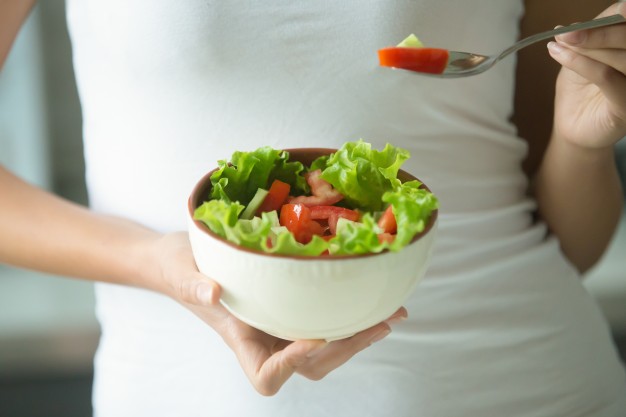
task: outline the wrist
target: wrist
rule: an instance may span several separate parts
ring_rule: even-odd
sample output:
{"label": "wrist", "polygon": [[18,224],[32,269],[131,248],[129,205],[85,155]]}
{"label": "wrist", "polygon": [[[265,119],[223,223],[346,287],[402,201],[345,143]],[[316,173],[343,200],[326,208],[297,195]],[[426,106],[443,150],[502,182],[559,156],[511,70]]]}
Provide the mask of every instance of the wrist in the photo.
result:
{"label": "wrist", "polygon": [[163,265],[163,261],[166,257],[167,253],[167,235],[156,233],[149,235],[144,236],[136,242],[133,250],[137,275],[140,281],[139,286],[159,293],[171,297],[175,294],[172,284],[168,282],[167,278]]}
{"label": "wrist", "polygon": [[566,161],[570,163],[580,164],[592,166],[598,164],[602,165],[607,163],[614,164],[614,145],[604,146],[590,146],[566,139],[558,135],[553,135],[548,145],[546,152],[546,160],[555,159],[559,161]]}
{"label": "wrist", "polygon": [[549,143],[538,170],[531,183],[531,192],[537,196],[544,194],[546,189],[554,190],[555,188],[572,187],[572,193],[577,188],[577,184],[584,178],[591,180],[591,178],[613,178],[616,174],[616,167],[614,147],[591,148],[553,137]]}
{"label": "wrist", "polygon": [[198,286],[207,282],[206,278],[200,275],[196,268],[187,233],[182,231],[177,233],[158,234],[148,239],[137,252],[139,254],[138,263],[141,267],[142,286],[146,288],[160,293],[182,303],[201,304],[206,304],[208,299],[214,300],[211,295],[199,294],[203,291]]}

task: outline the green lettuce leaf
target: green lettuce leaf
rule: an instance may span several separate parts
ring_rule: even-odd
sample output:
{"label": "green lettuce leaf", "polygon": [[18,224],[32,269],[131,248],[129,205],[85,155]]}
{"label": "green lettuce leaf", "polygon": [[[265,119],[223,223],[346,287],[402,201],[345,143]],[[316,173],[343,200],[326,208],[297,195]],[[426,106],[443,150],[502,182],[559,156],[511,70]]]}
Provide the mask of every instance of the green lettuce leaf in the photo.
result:
{"label": "green lettuce leaf", "polygon": [[270,173],[268,184],[268,188],[275,179],[290,184],[290,195],[295,196],[310,193],[309,186],[303,175],[305,168],[302,163],[295,161],[288,161],[289,157],[289,153],[286,151],[281,151],[279,157],[275,160],[273,169]]}
{"label": "green lettuce leaf", "polygon": [[421,188],[422,183],[416,180],[403,183],[398,189],[394,191],[386,192],[382,197],[383,201],[392,205],[392,210],[396,219],[397,227],[397,234],[395,240],[390,246],[390,250],[397,251],[407,245],[413,238],[417,234],[423,231],[433,211],[438,208],[438,200],[434,195],[425,189]]}
{"label": "green lettuce leaf", "polygon": [[204,222],[209,228],[213,232],[229,241],[238,245],[257,250],[262,250],[261,242],[264,237],[268,235],[271,227],[271,223],[262,219],[257,217],[250,220],[237,219],[239,215],[245,207],[237,202],[230,202],[222,200],[211,200],[205,202],[194,211],[194,219]]}
{"label": "green lettuce leaf", "polygon": [[330,157],[330,155],[325,155],[315,159],[312,163],[309,168],[309,171],[314,171],[318,169],[322,171],[326,169],[328,161]]}
{"label": "green lettuce leaf", "polygon": [[329,245],[327,241],[318,236],[313,236],[313,239],[309,243],[305,244],[297,242],[293,234],[285,228],[273,236],[272,241],[272,246],[268,248],[267,241],[264,241],[264,251],[271,253],[275,253],[287,255],[315,256],[319,256],[327,250]]}
{"label": "green lettuce leaf", "polygon": [[345,202],[352,207],[367,211],[380,211],[383,207],[382,197],[385,192],[392,191],[400,186],[400,180],[396,178],[400,167],[410,156],[408,151],[387,144],[382,151],[372,149],[371,145],[361,140],[353,142],[348,142],[326,160],[322,162],[315,161],[314,166],[326,165],[321,176],[345,196]]}
{"label": "green lettuce leaf", "polygon": [[[262,217],[254,217],[249,220],[237,218],[245,206],[235,202],[229,202],[222,200],[211,200],[205,202],[194,211],[194,219],[201,221],[207,225],[211,231],[231,242],[240,246],[260,251],[292,255],[317,256],[328,250],[328,242],[316,235],[313,240],[307,244],[302,244],[296,241],[294,236],[286,228],[280,227],[277,211],[262,213]],[[273,242],[268,246],[268,240]]]}
{"label": "green lettuce leaf", "polygon": [[289,152],[277,150],[267,146],[251,152],[234,152],[230,161],[222,160],[218,161],[218,168],[211,176],[212,189],[210,197],[214,199],[237,202],[245,206],[249,204],[259,188],[267,189],[275,178],[291,185],[294,194],[302,194],[309,190],[303,175],[304,167],[299,161],[288,162]]}
{"label": "green lettuce leaf", "polygon": [[370,213],[365,213],[359,222],[355,222],[342,218],[338,219],[336,236],[329,241],[329,253],[332,255],[353,255],[371,253],[378,253],[390,246],[386,243],[381,243],[377,237],[382,231],[378,226]]}

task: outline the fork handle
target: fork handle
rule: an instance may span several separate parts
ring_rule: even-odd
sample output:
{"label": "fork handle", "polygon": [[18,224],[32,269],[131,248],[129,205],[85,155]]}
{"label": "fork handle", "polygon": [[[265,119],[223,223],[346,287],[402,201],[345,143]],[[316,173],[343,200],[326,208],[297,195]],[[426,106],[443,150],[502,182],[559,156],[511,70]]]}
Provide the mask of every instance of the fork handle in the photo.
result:
{"label": "fork handle", "polygon": [[553,37],[556,35],[581,30],[595,28],[626,22],[626,18],[619,14],[592,20],[584,22],[576,23],[551,30],[538,33],[523,39],[517,42],[502,52],[498,58],[501,59],[508,55],[534,43]]}

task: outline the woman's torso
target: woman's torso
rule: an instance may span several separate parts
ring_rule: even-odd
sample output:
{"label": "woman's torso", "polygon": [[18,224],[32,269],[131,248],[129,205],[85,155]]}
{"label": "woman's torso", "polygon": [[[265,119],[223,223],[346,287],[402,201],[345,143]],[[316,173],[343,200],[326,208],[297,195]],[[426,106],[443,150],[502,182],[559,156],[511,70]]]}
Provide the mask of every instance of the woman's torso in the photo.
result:
{"label": "woman's torso", "polygon": [[196,180],[235,150],[251,150],[266,144],[279,148],[302,146],[338,147],[345,141],[362,138],[381,148],[386,141],[410,150],[412,156],[404,167],[428,184],[441,201],[438,243],[429,273],[407,304],[410,320],[394,328],[393,334],[318,383],[294,377],[275,398],[261,398],[250,387],[231,354],[209,328],[169,299],[145,291],[108,285],[98,286],[98,311],[104,333],[96,362],[94,402],[98,416],[152,415],[207,416],[353,415],[444,416],[618,415],[626,406],[616,401],[624,396],[624,378],[602,317],[552,239],[546,239],[544,226],[532,224],[533,203],[525,195],[526,179],[519,167],[527,149],[508,120],[512,110],[514,59],[507,59],[484,75],[460,80],[439,80],[377,67],[376,49],[396,43],[413,31],[429,45],[487,53],[498,51],[514,41],[523,4],[518,0],[439,1],[415,0],[346,2],[230,1],[121,1],[69,0],[68,16],[74,49],[77,80],[83,106],[87,176],[91,205],[95,210],[125,216],[161,231],[184,230],[187,195]]}

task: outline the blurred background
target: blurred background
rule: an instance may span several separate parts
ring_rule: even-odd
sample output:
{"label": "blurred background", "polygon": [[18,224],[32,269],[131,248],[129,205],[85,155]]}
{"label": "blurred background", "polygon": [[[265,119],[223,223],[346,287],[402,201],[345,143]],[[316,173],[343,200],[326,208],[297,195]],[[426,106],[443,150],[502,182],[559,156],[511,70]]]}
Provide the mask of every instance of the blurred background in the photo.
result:
{"label": "blurred background", "polygon": [[[91,386],[92,360],[100,332],[94,315],[93,286],[89,283],[14,269],[0,265],[0,417],[59,416],[91,416]],[[77,202],[87,203],[83,176],[81,112],[76,93],[72,70],[71,51],[66,28],[63,0],[41,1],[22,30],[0,75],[0,163],[27,180]]]}
{"label": "blurred background", "polygon": [[[93,287],[89,283],[16,269],[0,265],[0,417],[58,416],[69,417],[90,416],[92,360],[97,344],[99,329],[93,313],[94,304]],[[0,76],[0,162],[27,180],[84,205],[87,200],[84,182],[81,136],[81,114],[72,73],[71,52],[65,21],[63,0],[49,0],[39,3],[21,32]],[[626,356],[626,212],[619,230],[605,258],[588,276],[585,283],[607,316],[622,354]],[[622,175],[626,179],[626,140],[619,145],[618,161]]]}

